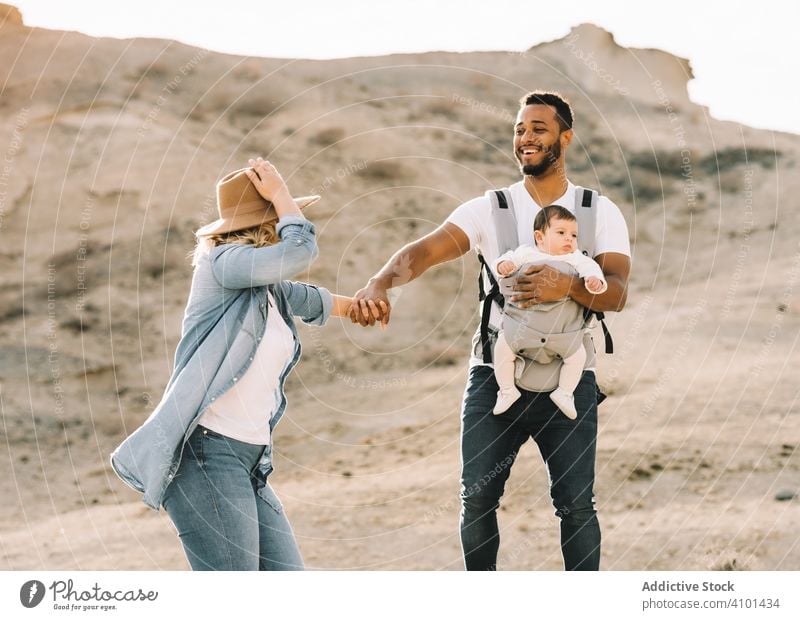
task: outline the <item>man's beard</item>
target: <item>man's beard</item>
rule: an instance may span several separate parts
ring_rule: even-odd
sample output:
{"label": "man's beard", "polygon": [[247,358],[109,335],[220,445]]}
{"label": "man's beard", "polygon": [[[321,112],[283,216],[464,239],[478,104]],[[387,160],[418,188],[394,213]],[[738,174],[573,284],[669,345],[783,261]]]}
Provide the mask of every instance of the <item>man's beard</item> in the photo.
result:
{"label": "man's beard", "polygon": [[529,164],[521,166],[522,175],[536,177],[544,176],[559,159],[561,155],[561,150],[560,141],[556,141],[552,146],[543,149],[544,157],[543,161],[538,164]]}

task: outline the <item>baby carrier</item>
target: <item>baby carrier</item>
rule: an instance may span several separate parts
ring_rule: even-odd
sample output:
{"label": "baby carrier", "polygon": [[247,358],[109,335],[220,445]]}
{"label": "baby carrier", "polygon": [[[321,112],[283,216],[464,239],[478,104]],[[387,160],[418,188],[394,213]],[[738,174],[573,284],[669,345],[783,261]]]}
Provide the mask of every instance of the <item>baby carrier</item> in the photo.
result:
{"label": "baby carrier", "polygon": [[[516,294],[511,290],[516,281],[516,275],[524,272],[526,265],[510,276],[497,280],[482,255],[478,253],[481,269],[479,276],[479,299],[482,304],[480,328],[476,338],[475,351],[487,363],[492,363],[493,350],[500,327],[491,325],[491,307],[494,302],[505,312],[502,325],[507,342],[517,354],[515,376],[516,384],[526,390],[540,392],[549,391],[557,387],[562,360],[583,345],[587,350],[587,366],[594,366],[595,350],[589,330],[596,318],[600,320],[604,333],[607,353],[613,353],[613,342],[603,319],[603,313],[588,310],[569,298],[540,304],[536,310],[520,309],[505,298]],[[519,246],[518,231],[510,190],[504,189],[486,192],[490,200],[497,237],[499,255]],[[578,248],[585,256],[594,256],[598,193],[593,190],[577,187],[575,213],[578,227]],[[531,311],[537,312],[535,330],[523,314]],[[555,260],[551,266],[565,272],[572,268]]]}

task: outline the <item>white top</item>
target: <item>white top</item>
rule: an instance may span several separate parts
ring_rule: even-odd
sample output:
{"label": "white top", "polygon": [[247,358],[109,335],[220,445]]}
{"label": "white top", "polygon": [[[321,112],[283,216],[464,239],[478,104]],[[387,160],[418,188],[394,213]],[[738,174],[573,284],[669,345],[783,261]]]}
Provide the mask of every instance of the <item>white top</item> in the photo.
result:
{"label": "white top", "polygon": [[[462,229],[469,239],[471,249],[480,251],[488,265],[494,265],[500,255],[492,213],[491,201],[485,194],[462,204],[454,210],[446,220]],[[627,225],[618,207],[605,196],[600,196],[597,206],[595,256],[606,253],[619,253],[630,257],[630,245]],[[518,239],[520,244],[535,246],[533,222],[541,208],[528,193],[523,180],[508,187],[511,193],[518,230]],[[562,196],[551,203],[559,205],[574,213],[576,186],[568,181],[568,187]],[[492,325],[500,325],[501,317],[499,308],[493,304],[490,320]],[[470,361],[470,366],[485,365],[482,358],[473,355]]]}
{"label": "white top", "polygon": [[497,266],[504,261],[511,261],[517,268],[524,264],[536,261],[561,261],[573,267],[581,278],[595,277],[601,280],[603,284],[602,289],[594,294],[603,294],[607,289],[607,283],[601,268],[596,261],[577,250],[568,254],[554,255],[542,251],[536,246],[522,245],[514,250],[509,251],[497,258],[495,265],[495,272],[497,272]]}
{"label": "white top", "polygon": [[272,295],[268,292],[268,301],[271,307],[267,315],[265,333],[246,372],[234,385],[205,410],[200,418],[200,424],[216,432],[243,442],[259,445],[265,445],[271,443],[270,420],[278,406],[280,376],[294,355],[296,345],[293,333],[277,309]]}

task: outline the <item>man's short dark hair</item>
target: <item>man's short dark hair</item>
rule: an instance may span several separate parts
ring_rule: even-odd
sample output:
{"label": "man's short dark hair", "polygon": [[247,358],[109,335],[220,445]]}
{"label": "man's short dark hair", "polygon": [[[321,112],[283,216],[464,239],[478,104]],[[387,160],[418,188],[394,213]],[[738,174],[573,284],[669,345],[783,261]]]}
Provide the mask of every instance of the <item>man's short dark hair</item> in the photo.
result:
{"label": "man's short dark hair", "polygon": [[534,230],[544,233],[549,227],[552,220],[557,219],[569,221],[576,221],[575,215],[565,208],[558,205],[550,205],[540,210],[535,217],[534,224]]}
{"label": "man's short dark hair", "polygon": [[573,127],[573,113],[569,102],[564,96],[557,92],[553,91],[532,91],[521,98],[520,102],[521,108],[530,105],[546,105],[554,107],[556,111],[556,115],[562,132]]}

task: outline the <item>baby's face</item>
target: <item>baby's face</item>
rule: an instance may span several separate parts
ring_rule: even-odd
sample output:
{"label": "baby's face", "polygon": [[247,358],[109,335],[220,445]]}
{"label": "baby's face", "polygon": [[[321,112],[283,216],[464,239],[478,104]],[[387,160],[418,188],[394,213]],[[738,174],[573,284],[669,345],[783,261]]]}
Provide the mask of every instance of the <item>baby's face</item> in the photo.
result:
{"label": "baby's face", "polygon": [[575,251],[577,247],[577,222],[554,218],[545,232],[535,231],[534,235],[539,249],[544,252],[553,255],[562,255],[571,253]]}

